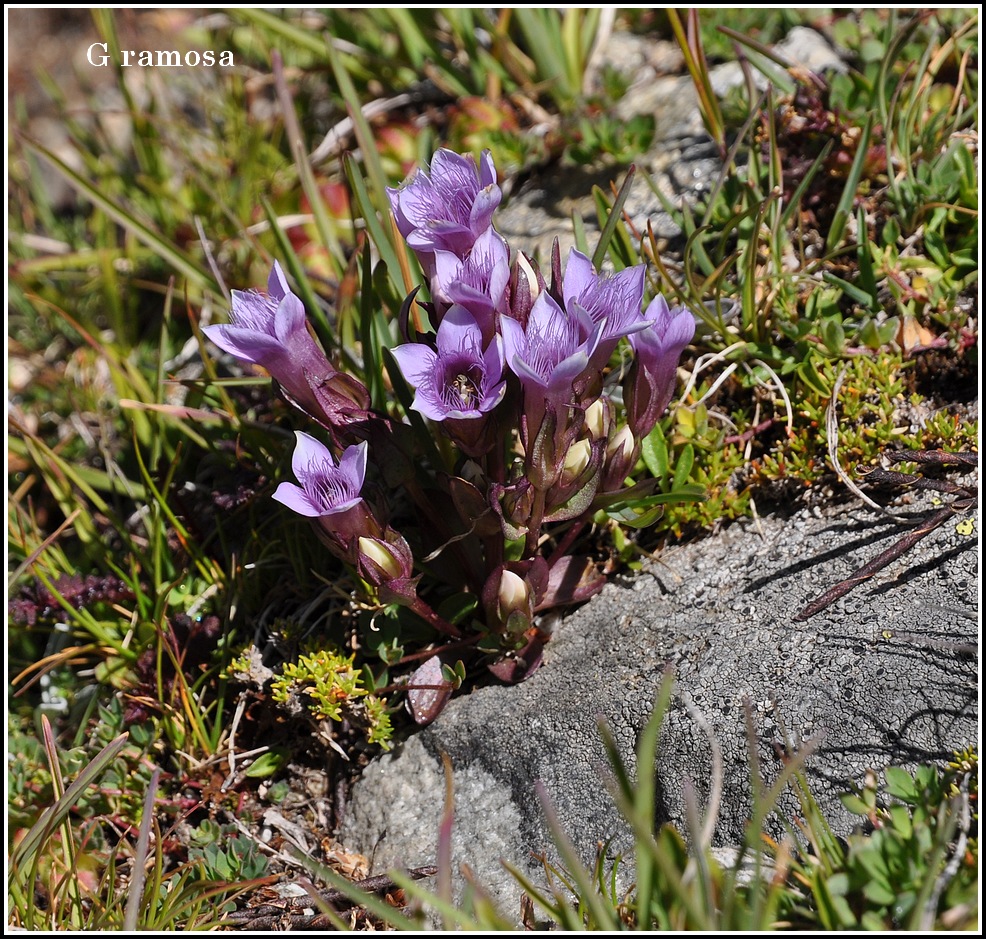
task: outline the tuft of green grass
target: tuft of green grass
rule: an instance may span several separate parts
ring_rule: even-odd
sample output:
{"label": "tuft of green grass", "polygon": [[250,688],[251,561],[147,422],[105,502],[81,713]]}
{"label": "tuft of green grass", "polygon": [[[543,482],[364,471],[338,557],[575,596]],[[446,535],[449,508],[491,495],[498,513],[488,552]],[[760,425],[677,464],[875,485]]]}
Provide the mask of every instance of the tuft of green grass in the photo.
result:
{"label": "tuft of green grass", "polygon": [[[606,862],[607,846],[600,843],[593,865],[586,865],[559,824],[547,799],[541,798],[559,861],[542,858],[545,876],[539,883],[508,860],[503,865],[525,892],[522,916],[525,928],[576,931],[755,931],[822,929],[965,928],[977,922],[978,844],[970,836],[977,799],[976,751],[965,751],[945,771],[925,766],[912,774],[895,767],[887,768],[882,785],[874,773],[858,791],[845,793],[843,802],[870,825],[844,840],[834,836],[811,793],[803,770],[811,742],[789,756],[781,773],[769,784],[759,776],[754,730],[750,722],[753,809],[744,844],[729,862],[711,849],[721,790],[722,761],[715,739],[700,713],[691,714],[708,739],[714,760],[709,802],[704,808],[691,801],[687,833],[668,824],[655,828],[654,785],[660,730],[673,693],[673,676],[666,675],[658,691],[653,711],[637,742],[634,779],[605,723],[599,727],[611,767],[610,793],[634,834],[635,850],[631,872],[620,874],[628,859]],[[327,881],[353,903],[363,906],[392,928],[403,930],[441,917],[446,929],[511,932],[520,924],[498,908],[469,876],[459,903],[396,870],[388,874],[411,898],[415,918],[382,903],[331,872],[321,872]],[[797,794],[803,821],[779,817],[788,834],[778,843],[764,832],[782,793],[790,788]],[[623,894],[617,886],[621,877],[633,883]],[[440,869],[436,878],[448,880],[452,871]]]}

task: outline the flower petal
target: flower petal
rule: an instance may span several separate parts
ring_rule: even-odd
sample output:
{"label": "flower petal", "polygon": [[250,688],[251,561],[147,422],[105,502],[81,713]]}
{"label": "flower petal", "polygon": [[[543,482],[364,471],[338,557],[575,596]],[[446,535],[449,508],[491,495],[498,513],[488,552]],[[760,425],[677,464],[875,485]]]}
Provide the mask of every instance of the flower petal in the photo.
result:
{"label": "flower petal", "polygon": [[340,475],[350,484],[354,492],[359,493],[362,488],[365,477],[368,455],[368,441],[364,441],[360,443],[346,448],[340,457],[338,470]]}
{"label": "flower petal", "polygon": [[275,260],[270,274],[268,280],[268,293],[271,298],[278,302],[291,293],[286,277],[281,266],[277,260]]}
{"label": "flower petal", "polygon": [[225,324],[204,327],[203,332],[216,346],[242,360],[266,367],[265,362],[282,353],[283,347],[276,339],[250,329]]}
{"label": "flower petal", "polygon": [[330,450],[316,438],[304,432],[295,431],[296,445],[292,458],[292,470],[297,479],[304,484],[313,472],[321,472],[326,468],[335,470],[336,462]]}
{"label": "flower petal", "polygon": [[573,247],[570,251],[564,274],[562,288],[564,304],[567,309],[571,300],[579,300],[595,283],[598,277],[590,259]]}
{"label": "flower petal", "polygon": [[436,344],[439,357],[449,354],[474,350],[477,358],[482,345],[482,333],[475,317],[465,306],[456,303],[446,313],[437,331]]}
{"label": "flower petal", "polygon": [[230,324],[237,327],[250,330],[274,337],[274,319],[277,302],[255,290],[242,291],[232,290],[231,298]]}
{"label": "flower petal", "polygon": [[306,492],[302,487],[290,482],[281,482],[271,498],[280,502],[293,511],[303,516],[314,518],[319,517],[323,514],[320,508],[314,505]]}
{"label": "flower petal", "polygon": [[437,422],[442,422],[450,416],[463,416],[463,412],[451,411],[439,401],[433,389],[424,386],[418,389],[411,407],[430,420]]}
{"label": "flower petal", "polygon": [[483,188],[497,183],[497,174],[491,152],[487,149],[482,151],[479,164],[480,184]]}
{"label": "flower petal", "polygon": [[412,387],[417,388],[428,380],[433,373],[437,366],[438,357],[433,350],[423,343],[409,343],[394,347],[391,351],[405,379]]}

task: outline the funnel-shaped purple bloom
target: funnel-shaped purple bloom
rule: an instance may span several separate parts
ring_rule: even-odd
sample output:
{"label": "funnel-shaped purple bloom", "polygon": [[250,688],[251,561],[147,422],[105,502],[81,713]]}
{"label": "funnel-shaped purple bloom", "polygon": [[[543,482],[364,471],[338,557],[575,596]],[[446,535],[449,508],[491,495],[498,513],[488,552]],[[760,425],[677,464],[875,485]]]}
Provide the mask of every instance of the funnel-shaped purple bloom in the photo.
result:
{"label": "funnel-shaped purple bloom", "polygon": [[661,294],[651,301],[643,315],[648,327],[630,335],[629,340],[634,349],[635,359],[624,385],[624,392],[629,426],[638,440],[649,434],[670,401],[674,391],[677,366],[683,350],[694,336],[695,321],[691,313],[683,306],[671,308]]}
{"label": "funnel-shaped purple bloom", "polygon": [[473,314],[462,305],[452,305],[437,330],[435,351],[423,343],[405,344],[394,348],[392,352],[405,378],[417,390],[412,408],[434,421],[475,419],[493,410],[502,398],[505,390],[503,350],[500,337],[495,335],[484,351],[482,331]]}
{"label": "funnel-shaped purple bloom", "polygon": [[432,296],[441,304],[463,304],[474,314],[483,334],[484,345],[490,343],[496,330],[496,313],[506,313],[506,292],[510,274],[508,248],[503,238],[490,226],[476,241],[467,257],[463,259],[448,251],[442,250],[434,252],[435,273],[431,283]]}
{"label": "funnel-shaped purple bloom", "polygon": [[316,369],[328,366],[325,357],[307,331],[305,311],[302,302],[290,291],[279,263],[275,261],[269,278],[267,296],[255,290],[233,292],[230,324],[205,327],[204,332],[219,347],[240,359],[260,365],[269,370],[289,353],[296,357],[296,366]]}
{"label": "funnel-shaped purple bloom", "polygon": [[489,151],[483,151],[478,169],[473,159],[442,148],[433,157],[429,173],[419,170],[401,187],[387,190],[399,231],[418,255],[429,276],[434,272],[433,252],[446,250],[464,259],[479,236],[490,227],[492,216],[501,199],[501,191],[496,182],[496,172]]}
{"label": "funnel-shaped purple bloom", "polygon": [[582,423],[580,406],[587,390],[600,373],[590,364],[606,322],[594,324],[586,311],[575,302],[569,312],[564,312],[545,290],[534,300],[525,329],[513,318],[502,317],[500,321],[507,363],[521,381],[524,391],[522,438],[527,453],[526,476],[540,489],[547,489],[557,477],[566,453]]}
{"label": "funnel-shaped purple bloom", "polygon": [[506,362],[525,387],[525,395],[539,395],[545,399],[571,401],[574,383],[588,371],[590,359],[595,351],[606,323],[593,323],[587,312],[576,305],[568,314],[546,293],[542,290],[532,306],[525,329],[514,318],[502,317],[501,324]]}
{"label": "funnel-shaped purple bloom", "polygon": [[300,408],[330,427],[364,416],[369,400],[366,390],[358,381],[335,370],[307,330],[305,309],[300,299],[291,292],[279,263],[275,261],[268,282],[267,295],[254,290],[232,292],[232,307],[229,324],[205,327],[203,331],[213,343],[238,358],[265,368],[278,383],[288,398]]}
{"label": "funnel-shaped purple bloom", "polygon": [[600,368],[604,366],[621,338],[646,327],[640,312],[644,289],[645,267],[641,263],[612,275],[601,275],[596,272],[589,258],[573,248],[570,252],[563,279],[562,290],[566,309],[572,310],[575,303],[587,311],[593,323],[605,323],[598,346],[593,356],[593,364]]}
{"label": "funnel-shaped purple bloom", "polygon": [[296,432],[297,443],[292,459],[292,469],[300,485],[282,481],[272,497],[304,517],[317,518],[345,512],[359,503],[361,499],[360,492],[365,478],[368,444],[365,442],[346,448],[337,464],[330,451],[314,437],[302,432]]}

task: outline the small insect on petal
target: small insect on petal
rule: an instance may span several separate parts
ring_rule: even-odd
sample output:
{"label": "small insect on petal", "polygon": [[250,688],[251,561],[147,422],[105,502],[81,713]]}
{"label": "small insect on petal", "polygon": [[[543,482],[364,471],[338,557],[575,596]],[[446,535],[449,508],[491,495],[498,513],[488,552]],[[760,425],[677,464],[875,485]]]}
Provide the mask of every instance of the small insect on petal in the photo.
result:
{"label": "small insect on petal", "polygon": [[450,697],[453,685],[444,678],[441,659],[437,655],[429,658],[411,675],[408,685],[407,696],[407,707],[417,724],[422,725],[430,723],[441,713]]}

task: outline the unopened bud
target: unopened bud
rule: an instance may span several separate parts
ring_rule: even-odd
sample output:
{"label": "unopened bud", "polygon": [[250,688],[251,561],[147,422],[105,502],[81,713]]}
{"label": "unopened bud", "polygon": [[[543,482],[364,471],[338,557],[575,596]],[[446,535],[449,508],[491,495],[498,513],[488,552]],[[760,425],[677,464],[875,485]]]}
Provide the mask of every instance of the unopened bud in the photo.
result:
{"label": "unopened bud", "polygon": [[365,563],[368,561],[378,569],[388,579],[396,579],[402,577],[405,573],[403,565],[401,561],[387,544],[380,540],[361,536],[358,540],[358,548],[361,560]]}
{"label": "unopened bud", "polygon": [[632,473],[639,451],[635,438],[629,426],[622,426],[607,443],[603,481],[604,491],[612,491],[622,488],[628,476]]}
{"label": "unopened bud", "polygon": [[602,399],[597,399],[586,409],[584,419],[586,429],[591,439],[596,440],[600,439],[606,436],[607,429],[606,428],[606,408]]}
{"label": "unopened bud", "polygon": [[632,456],[635,445],[635,441],[632,433],[628,427],[624,426],[619,430],[607,444],[606,458],[608,463],[617,460],[628,461]]}
{"label": "unopened bud", "polygon": [[562,481],[566,484],[578,479],[588,465],[591,457],[591,446],[589,440],[583,439],[573,444],[566,454],[562,470]]}
{"label": "unopened bud", "polygon": [[537,297],[540,292],[539,281],[530,262],[523,252],[517,252],[516,261],[526,278],[530,291],[530,298],[532,302]]}
{"label": "unopened bud", "polygon": [[502,621],[506,620],[511,613],[519,611],[526,613],[530,602],[530,588],[526,580],[510,570],[504,569],[501,574],[497,599],[498,607],[498,612]]}

